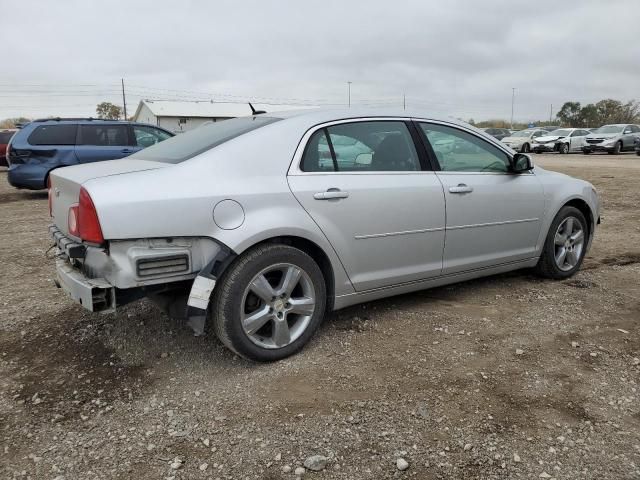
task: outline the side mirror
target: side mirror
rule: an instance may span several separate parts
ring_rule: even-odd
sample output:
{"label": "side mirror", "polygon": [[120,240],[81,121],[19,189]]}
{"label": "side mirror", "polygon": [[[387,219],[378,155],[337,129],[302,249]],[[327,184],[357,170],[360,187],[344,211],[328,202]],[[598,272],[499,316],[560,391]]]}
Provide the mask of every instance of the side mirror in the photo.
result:
{"label": "side mirror", "polygon": [[527,154],[520,153],[516,153],[513,157],[511,161],[511,168],[512,172],[517,173],[522,173],[534,169],[533,163],[530,156]]}

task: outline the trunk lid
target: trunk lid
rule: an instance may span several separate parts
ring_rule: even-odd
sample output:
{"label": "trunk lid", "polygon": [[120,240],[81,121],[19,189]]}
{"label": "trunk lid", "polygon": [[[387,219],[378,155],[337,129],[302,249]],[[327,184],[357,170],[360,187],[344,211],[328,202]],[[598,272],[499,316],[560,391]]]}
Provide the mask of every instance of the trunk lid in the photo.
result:
{"label": "trunk lid", "polygon": [[[55,225],[68,236],[68,214],[70,206],[78,203],[80,189],[85,182],[97,178],[168,167],[172,165],[166,163],[133,159],[114,160],[71,166],[52,170],[49,177],[51,186],[51,211]],[[98,210],[99,217],[99,207],[95,206]]]}

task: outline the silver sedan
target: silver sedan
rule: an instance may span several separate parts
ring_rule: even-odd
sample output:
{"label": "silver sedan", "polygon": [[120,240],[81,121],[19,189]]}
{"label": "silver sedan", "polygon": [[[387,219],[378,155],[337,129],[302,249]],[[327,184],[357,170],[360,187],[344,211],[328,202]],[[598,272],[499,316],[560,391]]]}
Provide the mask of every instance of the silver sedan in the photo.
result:
{"label": "silver sedan", "polygon": [[197,334],[213,332],[234,352],[257,361],[278,360],[297,352],[308,342],[328,311],[375,299],[523,268],[533,268],[545,278],[562,279],[575,275],[592,241],[600,213],[598,196],[590,183],[535,167],[527,154],[516,153],[489,135],[451,118],[435,118],[423,112],[319,110],[249,116],[206,125],[120,160],[68,167],[53,171],[50,178],[51,234],[58,248],[57,263],[58,285],[84,307],[95,312],[112,312],[125,303],[147,296],[175,317],[184,317]]}

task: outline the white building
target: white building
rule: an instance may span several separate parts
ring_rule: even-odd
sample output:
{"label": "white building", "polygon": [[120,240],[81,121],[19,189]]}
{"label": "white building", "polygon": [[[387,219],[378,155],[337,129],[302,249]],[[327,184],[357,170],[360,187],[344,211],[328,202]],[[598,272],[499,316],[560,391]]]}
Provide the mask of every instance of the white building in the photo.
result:
{"label": "white building", "polygon": [[[132,119],[137,122],[147,123],[159,126],[175,133],[179,133],[193,129],[208,121],[219,121],[237,117],[251,115],[252,111],[248,103],[236,103],[205,101],[141,100]],[[307,107],[288,105],[275,105],[253,104],[255,109],[269,112],[298,109]]]}

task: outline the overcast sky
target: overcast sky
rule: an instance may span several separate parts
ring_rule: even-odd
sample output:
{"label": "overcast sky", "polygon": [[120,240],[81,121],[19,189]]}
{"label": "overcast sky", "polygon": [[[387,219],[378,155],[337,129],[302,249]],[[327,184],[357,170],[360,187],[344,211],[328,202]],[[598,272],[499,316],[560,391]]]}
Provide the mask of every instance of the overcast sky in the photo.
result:
{"label": "overcast sky", "polygon": [[3,53],[0,74],[0,118],[18,116],[95,115],[95,104],[104,100],[121,104],[120,79],[124,76],[130,116],[140,98],[239,100],[252,100],[272,103],[347,104],[347,81],[351,81],[351,104],[401,105],[405,93],[408,106],[470,119],[510,118],[512,87],[515,87],[515,118],[519,120],[548,119],[551,103],[555,112],[567,99],[586,103],[609,97],[623,100],[640,99],[640,0],[566,0],[562,1],[438,0],[393,1],[299,0],[275,1],[103,0],[0,0],[0,37]]}

